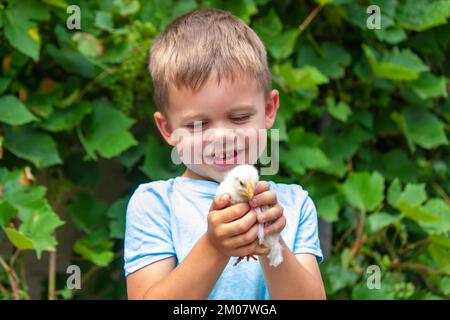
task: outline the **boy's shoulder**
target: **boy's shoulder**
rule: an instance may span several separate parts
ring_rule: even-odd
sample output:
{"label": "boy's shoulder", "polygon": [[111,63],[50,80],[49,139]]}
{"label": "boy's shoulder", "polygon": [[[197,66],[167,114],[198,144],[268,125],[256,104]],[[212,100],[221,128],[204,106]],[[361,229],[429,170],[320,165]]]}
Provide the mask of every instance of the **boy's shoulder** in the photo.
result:
{"label": "boy's shoulder", "polygon": [[134,191],[130,199],[130,203],[140,203],[144,202],[149,201],[159,200],[164,202],[171,189],[173,188],[174,179],[170,179],[166,180],[157,180],[139,184]]}
{"label": "boy's shoulder", "polygon": [[292,184],[286,183],[279,183],[271,181],[268,181],[271,190],[275,192],[277,196],[278,201],[282,202],[285,204],[292,206],[296,206],[300,205],[309,199],[309,194],[301,185],[293,183]]}

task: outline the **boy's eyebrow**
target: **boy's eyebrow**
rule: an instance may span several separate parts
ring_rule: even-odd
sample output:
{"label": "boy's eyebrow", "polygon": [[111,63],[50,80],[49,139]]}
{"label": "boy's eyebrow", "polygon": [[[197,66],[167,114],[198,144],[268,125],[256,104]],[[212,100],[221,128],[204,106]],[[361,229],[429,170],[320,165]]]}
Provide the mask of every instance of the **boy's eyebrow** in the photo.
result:
{"label": "boy's eyebrow", "polygon": [[256,106],[249,104],[245,104],[243,105],[238,105],[231,107],[229,111],[232,112],[237,110],[241,111],[242,110],[248,110],[248,111],[256,109]]}
{"label": "boy's eyebrow", "polygon": [[[237,105],[232,107],[228,110],[230,114],[231,113],[237,111],[252,111],[256,109],[255,105],[248,104],[244,104],[242,105]],[[197,113],[199,114],[189,114],[186,116],[182,118],[182,122],[187,122],[191,121],[207,119],[209,117],[208,116],[202,113]]]}
{"label": "boy's eyebrow", "polygon": [[205,115],[201,113],[197,114],[190,114],[182,118],[182,122],[187,122],[191,121],[207,119],[208,117]]}

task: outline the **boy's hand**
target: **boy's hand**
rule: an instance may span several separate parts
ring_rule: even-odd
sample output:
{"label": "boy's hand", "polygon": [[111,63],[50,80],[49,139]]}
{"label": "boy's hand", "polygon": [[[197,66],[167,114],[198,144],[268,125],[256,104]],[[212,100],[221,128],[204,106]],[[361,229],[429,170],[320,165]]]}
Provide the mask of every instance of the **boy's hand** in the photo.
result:
{"label": "boy's hand", "polygon": [[269,184],[265,181],[260,181],[257,186],[254,197],[251,199],[249,203],[252,208],[267,206],[270,208],[262,214],[257,215],[257,219],[258,223],[266,223],[265,232],[266,236],[273,234],[280,233],[284,228],[286,224],[286,219],[283,213],[283,208],[277,201],[276,194],[272,191],[269,190]]}
{"label": "boy's hand", "polygon": [[250,207],[248,203],[240,203],[227,207],[231,198],[227,195],[218,196],[214,199],[208,216],[208,227],[206,235],[217,250],[227,257],[234,256],[240,257],[253,254],[258,244],[258,225],[256,222],[256,213]]}

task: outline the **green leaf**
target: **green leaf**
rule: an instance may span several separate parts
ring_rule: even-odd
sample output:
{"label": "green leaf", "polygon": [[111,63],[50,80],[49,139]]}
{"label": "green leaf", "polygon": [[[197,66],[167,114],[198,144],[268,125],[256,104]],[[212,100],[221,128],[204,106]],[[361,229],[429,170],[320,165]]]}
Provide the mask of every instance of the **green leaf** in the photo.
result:
{"label": "green leaf", "polygon": [[104,267],[110,264],[114,257],[114,253],[112,251],[114,244],[112,241],[92,241],[88,238],[83,238],[77,240],[74,245],[74,251],[79,254],[86,259],[99,266]]}
{"label": "green leaf", "polygon": [[329,160],[321,149],[317,147],[300,146],[293,149],[289,150],[285,163],[289,168],[300,175],[304,174],[305,169],[314,169],[326,167],[330,164]]}
{"label": "green leaf", "polygon": [[441,97],[447,97],[446,77],[438,77],[430,73],[422,73],[419,78],[411,83],[412,87],[414,91],[421,99],[425,99]]}
{"label": "green leaf", "polygon": [[258,9],[256,3],[252,0],[244,0],[240,1],[230,1],[224,2],[224,8],[225,10],[230,12],[242,19],[244,22],[249,23],[250,21],[251,16],[255,15],[258,11]]}
{"label": "green leaf", "polygon": [[51,44],[47,44],[46,49],[50,55],[54,60],[57,63],[69,73],[77,74],[84,77],[91,78],[95,76],[96,72],[95,66],[87,58],[74,49],[70,48],[65,48],[59,49]]}
{"label": "green leaf", "polygon": [[288,57],[292,54],[298,37],[301,31],[297,28],[293,28],[295,29],[290,29],[282,33],[276,37],[272,39],[269,45],[269,51],[274,58],[280,60]]}
{"label": "green leaf", "polygon": [[12,46],[24,54],[38,61],[41,42],[37,24],[30,20],[45,20],[49,18],[49,14],[47,6],[32,0],[25,0],[15,1],[11,0],[4,14],[4,29],[6,37]]}
{"label": "green leaf", "polygon": [[110,233],[110,237],[120,239],[124,239],[125,231],[125,222],[126,212],[128,201],[128,197],[116,200],[107,211],[107,216],[111,219],[109,225]]}
{"label": "green leaf", "polygon": [[273,127],[273,129],[275,129],[279,130],[279,141],[287,141],[288,139],[288,135],[286,129],[286,120],[282,113],[278,113],[275,120]]}
{"label": "green leaf", "polygon": [[428,246],[428,250],[433,259],[436,263],[439,269],[449,274],[450,274],[450,248],[433,243],[432,243]]}
{"label": "green leaf", "polygon": [[39,259],[43,250],[51,251],[55,249],[57,242],[53,234],[54,230],[63,224],[56,213],[53,210],[45,198],[46,189],[41,186],[24,186],[21,182],[22,170],[17,170],[6,174],[0,181],[4,186],[4,198],[17,212],[17,216],[21,222],[20,226],[16,229],[11,227],[6,228],[5,231],[10,241],[19,249],[34,249]]}
{"label": "green leaf", "polygon": [[346,270],[341,266],[341,262],[338,256],[333,256],[329,259],[325,260],[321,267],[321,272],[323,276],[324,280],[324,284],[327,294],[331,294],[335,293],[344,288],[349,286],[353,286],[356,282],[358,277],[355,271],[351,270]]}
{"label": "green leaf", "polygon": [[374,172],[371,174],[368,172],[357,172],[351,174],[347,179],[342,186],[342,190],[347,200],[352,206],[362,210],[372,211],[383,201],[384,195],[384,179],[378,172]]}
{"label": "green leaf", "polygon": [[427,198],[427,195],[425,189],[425,184],[407,184],[405,188],[397,200],[397,204],[399,200],[400,201],[404,201],[408,203],[413,206],[419,205],[423,203]]}
{"label": "green leaf", "polygon": [[396,48],[391,52],[385,53],[381,59],[377,59],[372,50],[367,45],[363,45],[363,50],[371,66],[373,73],[376,77],[393,80],[413,80],[418,79],[421,72],[429,70],[429,67],[422,62],[419,57],[408,48],[406,49],[400,50]]}
{"label": "green leaf", "polygon": [[150,136],[147,141],[146,148],[145,159],[143,165],[138,168],[147,176],[153,180],[162,180],[166,179],[171,178],[178,175],[182,172],[184,167],[179,165],[174,164],[171,160],[171,154],[172,148],[166,145],[161,145],[157,138],[154,136]]}
{"label": "green leaf", "polygon": [[315,67],[326,76],[333,79],[338,79],[344,75],[344,68],[351,63],[351,56],[343,47],[326,41],[318,50],[320,50],[320,54],[313,50],[312,46],[302,46],[298,52],[297,63],[300,67],[309,66]]}
{"label": "green leaf", "polygon": [[442,145],[448,145],[448,140],[445,133],[445,125],[434,115],[424,108],[411,108],[404,108],[402,115],[405,122],[405,133],[408,138],[415,143],[424,148],[429,149]]}
{"label": "green leaf", "polygon": [[11,129],[7,128],[5,138],[5,148],[18,157],[31,161],[37,168],[43,168],[63,163],[58,152],[57,146],[53,139],[48,135],[26,126]]}
{"label": "green leaf", "polygon": [[283,28],[282,22],[274,10],[270,8],[269,14],[265,16],[256,20],[253,25],[253,28],[258,35],[267,47],[273,39],[280,34]]}
{"label": "green leaf", "polygon": [[317,210],[319,217],[327,222],[331,223],[337,221],[338,219],[338,215],[340,208],[336,195],[328,195],[330,196],[323,197],[318,200],[317,205]]}
{"label": "green leaf", "polygon": [[102,45],[100,41],[94,36],[92,34],[82,33],[75,33],[73,37],[73,41],[77,44],[77,48],[80,53],[89,58],[94,58],[99,56],[102,52]]}
{"label": "green leaf", "polygon": [[97,12],[96,13],[95,20],[95,24],[98,28],[111,32],[114,30],[113,19],[112,13],[110,12],[103,11],[99,11]]}
{"label": "green leaf", "polygon": [[74,202],[68,205],[67,209],[70,214],[70,216],[76,227],[81,230],[88,234],[94,232],[98,228],[105,225],[107,221],[106,216],[106,212],[108,207],[107,204],[102,201],[96,199],[87,193],[83,192],[78,194]]}
{"label": "green leaf", "polygon": [[425,229],[429,234],[445,234],[450,231],[450,207],[446,204],[444,200],[440,199],[431,199],[424,205],[424,209],[431,213],[440,219],[432,221],[421,221],[420,223],[421,227]]}
{"label": "green leaf", "polygon": [[397,202],[397,206],[400,210],[404,216],[415,221],[420,222],[435,222],[440,220],[439,216],[436,215],[425,208],[419,205],[413,205],[404,200],[400,200]]}
{"label": "green leaf", "polygon": [[330,114],[335,118],[343,122],[347,122],[348,117],[351,113],[351,108],[346,103],[341,101],[336,104],[333,98],[328,96],[327,101],[327,109]]}
{"label": "green leaf", "polygon": [[4,228],[6,228],[7,227],[10,220],[15,214],[16,216],[16,211],[14,207],[6,201],[2,200],[0,200],[0,226]]}
{"label": "green leaf", "polygon": [[450,0],[444,0],[433,1],[423,0],[405,0],[399,8],[400,9],[397,16],[398,21],[403,28],[416,31],[422,31],[434,27],[438,25],[445,24],[450,14]]}
{"label": "green leaf", "polygon": [[374,213],[369,215],[367,219],[367,222],[369,227],[370,233],[374,233],[388,226],[396,224],[400,222],[401,220],[401,216],[399,215],[394,215],[383,212],[377,212],[379,213]]}
{"label": "green leaf", "polygon": [[33,0],[9,0],[9,4],[7,8],[8,12],[18,19],[39,21],[48,20],[50,17],[50,12],[47,6]]}
{"label": "green leaf", "polygon": [[369,289],[365,279],[361,279],[363,280],[352,288],[352,293],[351,298],[355,300],[394,300],[395,296],[393,289],[391,285],[386,283],[384,279],[382,279],[380,289]]}
{"label": "green leaf", "polygon": [[86,115],[92,113],[92,105],[88,102],[83,102],[78,105],[64,109],[60,110],[55,110],[50,116],[47,120],[40,122],[37,126],[52,132],[67,131],[73,130],[81,121]]}
{"label": "green leaf", "polygon": [[13,228],[7,228],[6,227],[5,232],[8,238],[15,247],[21,250],[31,250],[35,248],[33,243],[31,239],[30,239],[22,233]]}
{"label": "green leaf", "polygon": [[[8,88],[11,82],[11,79],[9,78],[4,77],[0,77],[0,95],[4,93]],[[2,104],[4,103],[0,103],[0,107]]]}
{"label": "green leaf", "polygon": [[16,97],[12,95],[6,95],[1,97],[0,98],[0,121],[12,125],[19,125],[38,120],[31,112],[29,112],[25,105]]}
{"label": "green leaf", "polygon": [[442,277],[439,282],[439,287],[440,289],[445,295],[450,296],[450,277],[448,276],[446,277]]}
{"label": "green leaf", "polygon": [[287,86],[293,90],[303,89],[308,90],[317,90],[317,86],[321,84],[327,83],[329,81],[317,68],[309,66],[304,67],[300,69],[293,67],[290,63],[286,63],[280,66],[275,64],[274,71]]}
{"label": "green leaf", "polygon": [[95,152],[106,158],[111,158],[120,154],[132,146],[137,145],[137,142],[128,130],[132,125],[134,121],[126,116],[118,110],[113,108],[108,100],[104,99],[99,99],[92,103],[93,109],[92,116],[89,120],[88,130],[85,135],[84,141],[82,141],[87,153],[95,156]]}
{"label": "green leaf", "polygon": [[389,204],[394,207],[395,207],[399,199],[402,192],[400,181],[396,178],[391,184],[388,189],[387,199]]}
{"label": "green leaf", "polygon": [[405,31],[399,27],[395,25],[391,25],[387,26],[385,21],[386,15],[382,14],[381,18],[381,22],[382,28],[373,30],[377,38],[381,41],[388,42],[386,43],[393,44],[397,44],[407,39],[407,35]]}

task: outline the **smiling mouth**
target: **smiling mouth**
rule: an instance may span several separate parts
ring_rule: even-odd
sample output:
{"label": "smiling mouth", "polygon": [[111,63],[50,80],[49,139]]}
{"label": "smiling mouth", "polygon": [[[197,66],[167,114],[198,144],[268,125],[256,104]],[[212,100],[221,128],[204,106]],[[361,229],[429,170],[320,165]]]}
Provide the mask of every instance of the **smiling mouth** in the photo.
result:
{"label": "smiling mouth", "polygon": [[214,165],[223,166],[225,166],[237,164],[238,156],[238,154],[242,151],[233,150],[231,151],[227,151],[223,153],[213,154],[211,156],[207,156],[207,158],[211,160]]}

